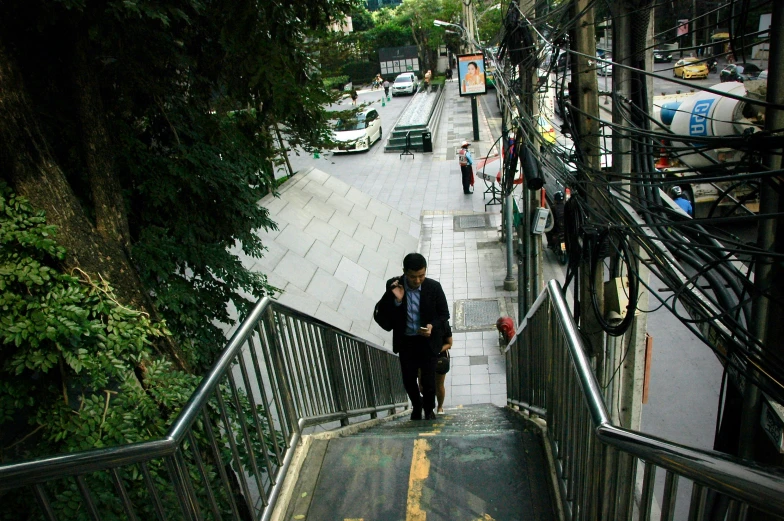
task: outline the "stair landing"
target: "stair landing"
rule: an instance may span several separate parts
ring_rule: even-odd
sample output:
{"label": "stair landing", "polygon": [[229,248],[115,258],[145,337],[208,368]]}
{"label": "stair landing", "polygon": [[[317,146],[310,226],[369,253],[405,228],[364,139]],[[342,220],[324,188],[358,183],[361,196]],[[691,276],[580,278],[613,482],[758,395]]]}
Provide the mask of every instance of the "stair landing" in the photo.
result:
{"label": "stair landing", "polygon": [[449,410],[435,421],[416,421],[400,418],[352,436],[328,440],[315,440],[309,452],[285,519],[391,521],[471,521],[554,520],[546,458],[538,432],[530,428],[512,412],[492,405],[473,405]]}

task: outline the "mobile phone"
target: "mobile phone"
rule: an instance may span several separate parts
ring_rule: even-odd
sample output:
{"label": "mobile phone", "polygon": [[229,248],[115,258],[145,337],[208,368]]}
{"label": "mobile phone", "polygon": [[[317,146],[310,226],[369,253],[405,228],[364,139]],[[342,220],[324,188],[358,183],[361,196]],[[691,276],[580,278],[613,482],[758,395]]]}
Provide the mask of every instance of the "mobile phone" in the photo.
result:
{"label": "mobile phone", "polygon": [[420,327],[419,330],[422,331],[427,331],[428,328],[426,327]]}

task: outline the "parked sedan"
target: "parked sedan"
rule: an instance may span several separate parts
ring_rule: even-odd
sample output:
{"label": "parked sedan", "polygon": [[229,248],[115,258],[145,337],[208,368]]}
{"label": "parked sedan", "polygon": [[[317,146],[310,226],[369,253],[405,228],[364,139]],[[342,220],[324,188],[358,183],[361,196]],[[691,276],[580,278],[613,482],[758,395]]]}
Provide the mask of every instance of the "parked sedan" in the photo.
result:
{"label": "parked sedan", "polygon": [[392,95],[394,96],[402,94],[414,94],[417,92],[419,85],[418,77],[413,73],[402,73],[397,76],[392,86]]}
{"label": "parked sedan", "polygon": [[668,51],[655,49],[653,52],[653,58],[655,63],[672,63],[672,54]]}
{"label": "parked sedan", "polygon": [[708,78],[709,73],[709,69],[705,61],[695,57],[689,57],[678,60],[675,65],[673,72],[674,77],[680,77],[683,79],[704,78]]}
{"label": "parked sedan", "polygon": [[333,152],[344,152],[368,150],[372,144],[382,138],[382,129],[380,116],[375,109],[366,109],[359,112],[353,117],[345,119],[339,119],[335,124],[333,139],[339,145],[333,149]]}
{"label": "parked sedan", "polygon": [[735,81],[743,82],[746,80],[757,79],[761,72],[760,68],[754,64],[750,63],[739,63],[735,64],[728,64],[720,73],[720,82]]}

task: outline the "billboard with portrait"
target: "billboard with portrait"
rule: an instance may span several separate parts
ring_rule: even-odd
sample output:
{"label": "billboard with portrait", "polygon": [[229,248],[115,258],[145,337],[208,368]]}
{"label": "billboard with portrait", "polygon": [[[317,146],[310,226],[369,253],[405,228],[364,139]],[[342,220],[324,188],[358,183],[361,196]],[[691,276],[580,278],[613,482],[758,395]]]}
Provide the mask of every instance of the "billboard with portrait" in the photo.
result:
{"label": "billboard with portrait", "polygon": [[460,96],[468,96],[482,94],[486,94],[487,89],[485,79],[485,65],[483,53],[474,53],[472,54],[459,55],[457,64]]}

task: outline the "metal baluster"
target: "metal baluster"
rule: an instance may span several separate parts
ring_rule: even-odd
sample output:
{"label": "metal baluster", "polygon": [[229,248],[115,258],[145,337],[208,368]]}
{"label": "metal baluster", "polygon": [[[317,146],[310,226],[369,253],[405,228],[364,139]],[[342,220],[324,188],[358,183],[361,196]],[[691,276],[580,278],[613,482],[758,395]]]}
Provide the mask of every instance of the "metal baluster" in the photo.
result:
{"label": "metal baluster", "polygon": [[38,504],[45,516],[48,521],[57,521],[57,518],[53,510],[47,494],[43,484],[38,483],[33,486],[34,491]]}
{"label": "metal baluster", "polygon": [[615,448],[610,446],[604,445],[604,453],[602,473],[603,486],[601,490],[602,512],[602,519],[612,520],[616,519],[617,493],[617,484],[619,451]]}
{"label": "metal baluster", "polygon": [[[382,357],[382,362],[384,369],[384,379],[387,383],[387,387],[389,395],[388,399],[390,403],[394,404],[397,403],[397,399],[395,391],[394,380],[392,376],[393,372],[392,364],[397,362],[393,357],[389,356]],[[388,413],[388,415],[393,415],[397,413],[397,409],[393,407]]]}
{"label": "metal baluster", "polygon": [[188,521],[196,521],[201,519],[201,514],[194,494],[192,494],[189,485],[189,478],[187,469],[178,449],[174,456],[166,457],[165,461],[171,482],[178,500],[184,518]]}
{"label": "metal baluster", "polygon": [[650,519],[653,496],[654,492],[655,474],[656,467],[649,462],[645,462],[643,477],[642,491],[639,509],[639,521],[646,521]]}
{"label": "metal baluster", "polygon": [[244,385],[249,392],[247,393],[257,435],[262,444],[263,448],[262,452],[264,459],[266,469],[271,482],[274,486],[275,482],[272,466],[269,457],[267,446],[267,439],[263,432],[263,427],[261,424],[259,415],[256,407],[248,372],[241,352],[238,357],[238,361]]}
{"label": "metal baluster", "polygon": [[331,411],[327,403],[329,396],[325,385],[326,379],[326,371],[324,365],[324,351],[318,343],[318,336],[316,335],[312,324],[306,323],[304,329],[307,339],[306,343],[311,354],[313,375],[316,380],[315,384],[317,388],[316,396],[318,407],[318,414],[325,414]]}
{"label": "metal baluster", "polygon": [[154,483],[151,476],[146,462],[141,462],[140,466],[144,480],[151,498],[157,515],[160,521],[166,521],[166,516],[161,501]]}
{"label": "metal baluster", "polygon": [[236,443],[234,439],[232,426],[228,418],[224,401],[219,387],[216,393],[220,413],[224,427],[224,432],[229,443],[230,450],[232,455],[232,460],[236,462],[239,472],[235,472],[238,476],[248,511],[252,512],[251,496],[244,470],[244,466],[237,449]]}
{"label": "metal baluster", "polygon": [[255,451],[250,437],[241,403],[239,392],[231,370],[227,374],[232,394],[233,399],[236,409],[238,421],[240,426],[244,443],[251,465],[251,469],[257,485],[258,491],[265,507],[267,503],[266,494],[263,487],[262,478],[261,474],[258,469],[255,455]]}
{"label": "metal baluster", "polygon": [[704,514],[706,498],[708,489],[694,481],[689,512],[689,521],[700,521]]}
{"label": "metal baluster", "polygon": [[[265,387],[258,358],[256,345],[252,336],[249,338],[250,352],[252,361],[258,384],[258,388],[264,405],[264,410],[267,420],[274,448],[276,464],[279,468],[283,460],[276,433],[274,421],[272,417],[270,404]],[[274,380],[269,372],[270,376],[270,386],[274,389]],[[278,403],[278,410],[281,410]]]}
{"label": "metal baluster", "polygon": [[[269,333],[268,339],[270,342],[270,352],[271,358],[270,362],[275,367],[275,371],[270,371],[270,374],[275,374],[283,407],[282,412],[288,423],[289,429],[289,434],[295,432],[299,433],[300,429],[298,422],[298,417],[294,405],[290,389],[291,389],[282,360],[282,349],[278,341],[278,337],[275,333],[274,320],[274,312],[271,307],[265,316],[266,326]],[[286,435],[284,438],[288,447],[290,436]]]}
{"label": "metal baluster", "polygon": [[281,340],[280,351],[281,358],[284,362],[283,366],[286,371],[286,375],[290,383],[289,391],[292,397],[296,412],[295,418],[309,417],[309,413],[304,394],[304,386],[302,380],[302,370],[298,360],[296,347],[292,337],[291,325],[289,321],[289,317],[278,311],[277,314],[278,322],[281,326],[279,331]]}
{"label": "metal baluster", "polygon": [[[369,348],[366,344],[364,345],[358,346],[360,367],[365,385],[366,404],[362,404],[368,407],[374,407],[378,404],[376,403],[371,366]],[[377,414],[374,410],[370,415],[372,419],[377,418]]]}
{"label": "metal baluster", "polygon": [[661,521],[673,521],[674,517],[678,486],[679,476],[671,471],[666,471],[663,496],[661,507]]}
{"label": "metal baluster", "polygon": [[97,509],[88,486],[85,481],[83,475],[76,476],[76,481],[80,492],[85,504],[86,510],[90,517],[95,521],[100,521],[100,516]]}
{"label": "metal baluster", "polygon": [[[343,411],[344,412],[348,410],[346,403],[345,393],[346,393],[343,383],[342,372],[340,369],[340,359],[338,351],[337,336],[335,332],[326,329],[322,329],[325,348],[327,353],[328,371],[330,375],[331,386],[337,409],[335,412]],[[348,421],[345,418],[340,421],[343,426],[348,425]]]}
{"label": "metal baluster", "polygon": [[209,505],[216,520],[222,519],[215,498],[210,481],[209,477],[204,466],[197,443],[192,430],[189,429],[187,433],[187,438],[191,446],[195,463],[203,481]]}
{"label": "metal baluster", "polygon": [[233,515],[234,520],[240,519],[237,505],[235,501],[235,495],[224,466],[223,459],[216,441],[212,428],[212,420],[209,415],[207,408],[203,408],[202,412],[205,429],[213,454],[219,474],[229,500]]}
{"label": "metal baluster", "polygon": [[110,471],[115,487],[120,498],[129,521],[136,521],[137,517],[123,482],[120,476],[117,468],[111,468]]}
{"label": "metal baluster", "polygon": [[306,417],[313,416],[315,412],[312,406],[311,399],[313,393],[309,382],[307,365],[302,359],[302,353],[300,350],[296,326],[296,319],[284,315],[287,326],[286,331],[289,341],[289,347],[288,352],[293,364],[290,368],[293,372],[292,377],[292,381],[296,382],[294,389],[300,400],[300,417]]}

